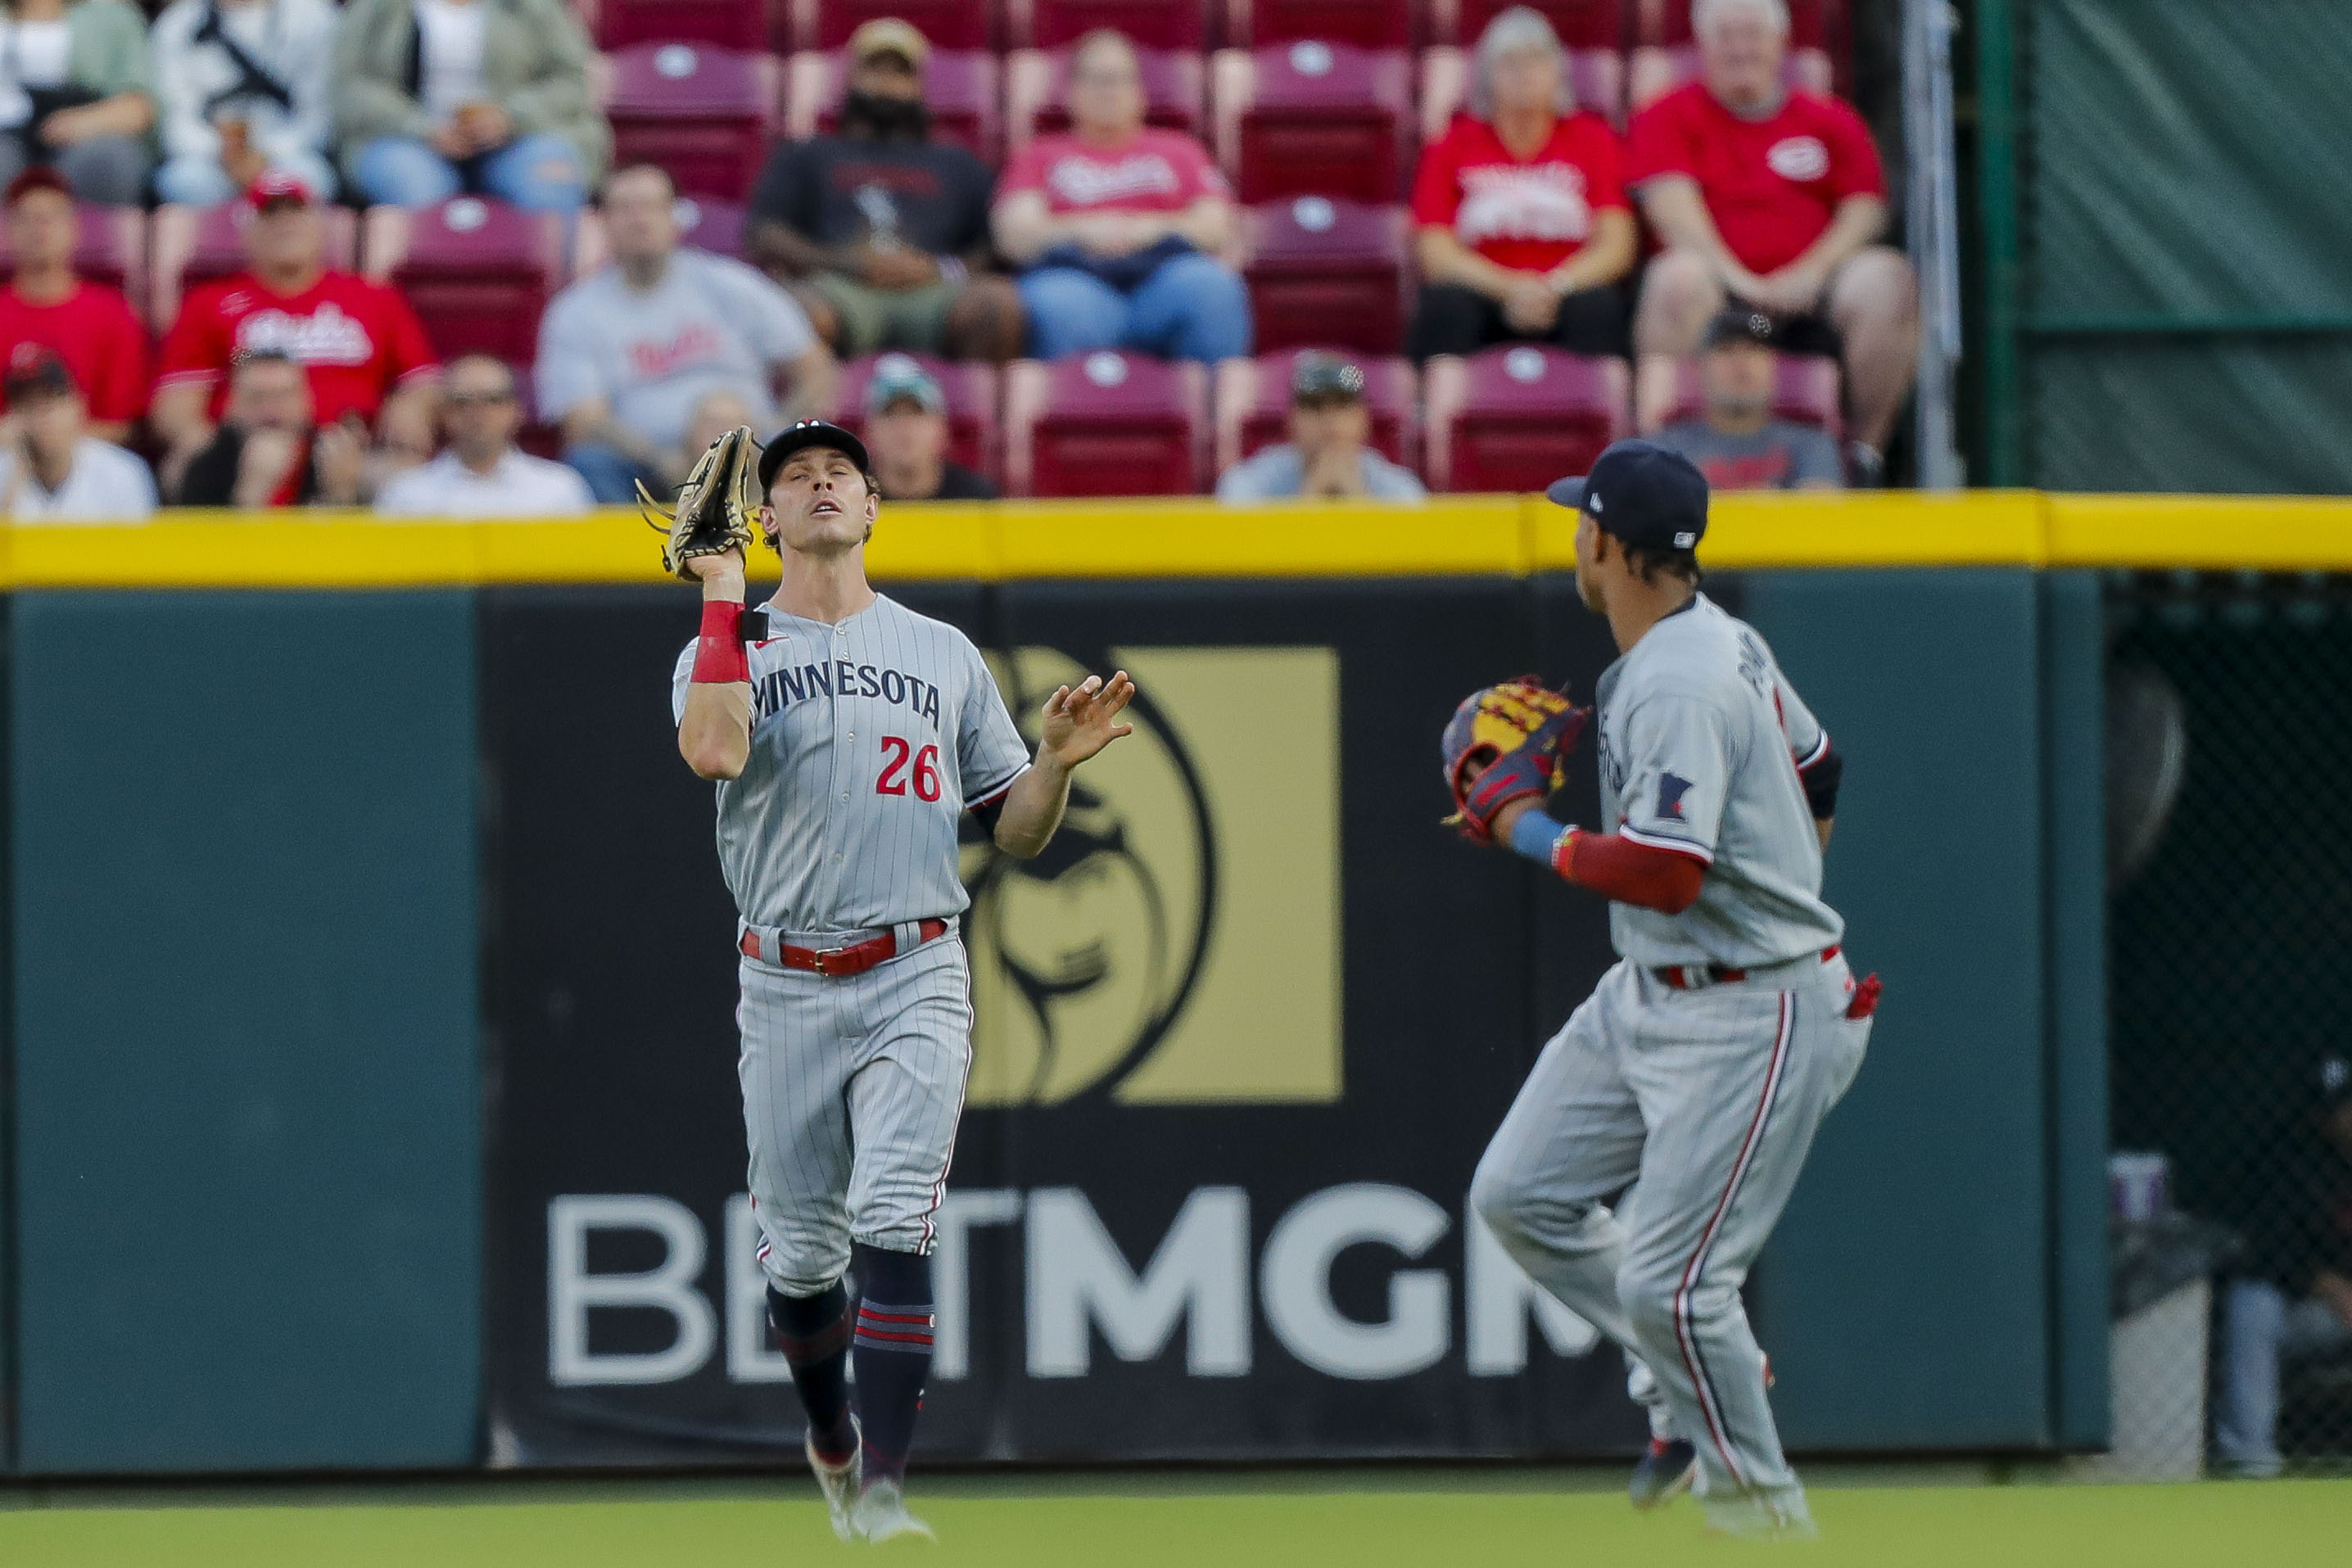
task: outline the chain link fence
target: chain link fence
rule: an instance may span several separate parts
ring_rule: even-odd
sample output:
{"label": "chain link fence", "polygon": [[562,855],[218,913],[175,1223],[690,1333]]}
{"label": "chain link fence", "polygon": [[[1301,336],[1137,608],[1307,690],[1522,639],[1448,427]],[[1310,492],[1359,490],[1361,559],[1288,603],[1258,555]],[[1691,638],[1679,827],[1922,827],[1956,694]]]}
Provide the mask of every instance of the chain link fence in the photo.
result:
{"label": "chain link fence", "polygon": [[2143,1475],[2243,1474],[2352,1467],[2352,576],[2175,573],[2117,573],[2108,583],[2107,770],[2115,1285],[2115,1469]]}

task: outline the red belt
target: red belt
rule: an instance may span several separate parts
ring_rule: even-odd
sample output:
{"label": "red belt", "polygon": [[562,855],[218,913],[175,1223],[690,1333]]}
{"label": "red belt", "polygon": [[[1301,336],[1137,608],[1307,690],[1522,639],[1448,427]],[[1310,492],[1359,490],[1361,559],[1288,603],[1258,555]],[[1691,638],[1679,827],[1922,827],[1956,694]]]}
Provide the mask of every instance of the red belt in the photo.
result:
{"label": "red belt", "polygon": [[[779,944],[778,957],[783,968],[818,973],[830,977],[845,977],[860,974],[897,956],[899,951],[895,933],[887,933],[850,946],[820,950]],[[918,923],[919,941],[925,944],[944,935],[950,928],[944,919],[926,919]],[[746,930],[739,946],[745,956],[761,958],[759,934]]]}
{"label": "red belt", "polygon": [[[1740,982],[1747,978],[1749,972],[1743,968],[1717,965],[1702,966],[1670,966],[1659,967],[1653,971],[1662,982],[1674,988],[1685,989],[1717,984]],[[1841,950],[1841,945],[1833,944],[1821,950],[1820,960],[1825,964],[1836,957]]]}

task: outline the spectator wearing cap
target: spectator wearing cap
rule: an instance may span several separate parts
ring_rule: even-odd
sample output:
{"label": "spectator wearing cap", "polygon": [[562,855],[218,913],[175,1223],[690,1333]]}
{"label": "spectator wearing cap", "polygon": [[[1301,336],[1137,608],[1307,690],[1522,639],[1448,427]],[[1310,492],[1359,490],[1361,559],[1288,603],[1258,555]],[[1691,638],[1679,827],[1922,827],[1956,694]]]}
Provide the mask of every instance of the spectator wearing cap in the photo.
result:
{"label": "spectator wearing cap", "polygon": [[145,408],[149,387],[147,334],[120,291],[79,277],[73,265],[79,236],[78,210],[61,175],[53,168],[37,166],[19,172],[5,190],[6,233],[16,268],[14,278],[0,292],[0,357],[24,343],[41,344],[58,354],[85,399],[90,434],[102,441],[121,443]]}
{"label": "spectator wearing cap", "polygon": [[611,131],[593,102],[587,74],[592,47],[575,12],[562,0],[351,0],[341,13],[335,56],[335,111],[344,172],[352,188],[367,202],[422,208],[464,193],[492,197],[530,210],[575,213],[601,176],[611,155]]}
{"label": "spectator wearing cap", "polygon": [[563,425],[566,460],[580,471],[599,502],[626,503],[640,481],[651,488],[673,482],[663,458],[682,444],[696,407],[715,390],[732,390],[752,412],[754,432],[769,431],[824,406],[837,369],[798,302],[772,279],[742,262],[680,246],[674,184],[661,169],[642,163],[618,170],[607,182],[601,201],[613,260],[557,295],[541,321],[536,372],[539,408]]}
{"label": "spectator wearing cap", "polygon": [[206,445],[192,455],[172,496],[175,505],[259,510],[292,507],[352,507],[360,503],[365,477],[367,450],[355,417],[320,427],[315,420],[312,382],[303,365],[284,349],[267,348],[240,352],[233,370],[224,419]]}
{"label": "spectator wearing cap", "polygon": [[315,193],[290,175],[266,174],[247,193],[253,216],[244,228],[247,270],[191,290],[164,343],[151,418],[169,449],[163,467],[166,492],[173,490],[177,467],[215,438],[215,423],[229,398],[228,371],[239,355],[264,350],[280,353],[307,371],[314,417],[321,425],[375,423],[387,447],[415,461],[430,456],[440,368],[420,322],[404,297],[392,287],[324,267],[324,231]]}
{"label": "spectator wearing cap", "polygon": [[1657,444],[1687,457],[1705,475],[1712,490],[1768,489],[1828,489],[1843,487],[1843,467],[1832,441],[1820,429],[1771,417],[1777,370],[1772,319],[1758,311],[1734,305],[1720,312],[1707,329],[1701,367],[1704,415],[1671,425],[1656,436]]}
{"label": "spectator wearing cap", "polygon": [[155,175],[156,193],[165,202],[205,208],[228,201],[268,172],[289,176],[325,196],[337,189],[329,158],[332,128],[331,78],[337,12],[329,0],[175,0],[155,20],[152,37],[163,161]]}
{"label": "spectator wearing cap", "polygon": [[942,353],[960,360],[1007,361],[1023,352],[1024,328],[1020,299],[1010,280],[992,272],[989,219],[993,177],[967,149],[934,140],[922,82],[929,47],[914,26],[891,17],[862,24],[848,41],[848,82],[835,133],[775,147],[752,197],[749,252],[769,274],[793,288],[836,353],[851,358],[887,349]]}
{"label": "spectator wearing cap", "polygon": [[2275,1476],[2283,1467],[2276,1437],[2282,1364],[2352,1349],[2352,1061],[2340,1055],[2325,1058],[2284,1125],[2251,1145],[2256,1152],[2223,1206],[2246,1241],[2245,1262],[2223,1291],[2223,1331],[2214,1436],[2215,1459],[2224,1473],[2248,1477]]}
{"label": "spectator wearing cap", "polygon": [[26,166],[53,165],[80,199],[103,205],[143,204],[152,159],[148,138],[155,115],[146,20],[137,8],[120,0],[0,0],[0,181],[7,181]]}
{"label": "spectator wearing cap", "polygon": [[1549,20],[1523,5],[1504,12],[1488,24],[1476,45],[1470,107],[1423,156],[1412,201],[1423,285],[1408,348],[1412,358],[1468,353],[1504,340],[1540,340],[1577,353],[1622,355],[1626,350],[1625,300],[1620,285],[1636,258],[1635,225],[1621,183],[1616,134],[1600,115],[1576,110],[1564,51]]}
{"label": "spectator wearing cap", "polygon": [[0,444],[0,514],[18,521],[143,519],[152,514],[157,499],[152,476],[137,455],[91,434],[82,397],[64,358],[44,344],[19,341],[8,353],[4,381],[10,412],[0,425],[6,436]]}
{"label": "spectator wearing cap", "polygon": [[866,423],[864,434],[881,496],[888,501],[993,500],[1000,493],[984,476],[946,458],[950,437],[945,394],[936,379],[912,360],[885,360],[868,381],[864,402]]}
{"label": "spectator wearing cap", "polygon": [[[1786,346],[1796,351],[1841,354],[1853,419],[1857,478],[1875,481],[1885,448],[1915,374],[1919,338],[1916,277],[1901,253],[1878,243],[1887,218],[1881,163],[1867,128],[1851,107],[1783,85],[1790,18],[1783,0],[1696,0],[1692,20],[1702,60],[1702,78],[1664,96],[1635,117],[1631,131],[1626,175],[1665,248],[1647,267],[1635,322],[1635,348],[1642,356],[1686,356],[1697,348],[1707,321],[1731,299],[1775,318]],[[1643,423],[1653,425],[1664,410],[1643,409]]]}
{"label": "spectator wearing cap", "polygon": [[523,422],[518,383],[511,367],[489,355],[469,353],[449,366],[440,411],[448,445],[437,457],[390,478],[378,492],[375,510],[384,516],[519,518],[574,515],[594,506],[583,481],[573,468],[522,453],[514,443]]}
{"label": "spectator wearing cap", "polygon": [[1263,449],[1227,470],[1217,485],[1217,497],[1227,503],[1251,503],[1298,497],[1361,498],[1392,501],[1421,501],[1427,491],[1415,475],[1386,459],[1369,445],[1370,421],[1364,396],[1364,377],[1360,366],[1336,355],[1308,352],[1296,361],[1288,423],[1290,441]]}
{"label": "spectator wearing cap", "polygon": [[1047,360],[1079,350],[1120,347],[1207,362],[1248,354],[1252,335],[1249,298],[1238,275],[1216,257],[1235,233],[1230,188],[1202,144],[1182,132],[1147,128],[1139,65],[1132,44],[1116,31],[1097,30],[1080,39],[1071,54],[1070,134],[1040,137],[1012,161],[1001,179],[992,224],[999,252],[1026,270],[1020,280],[1033,354]]}

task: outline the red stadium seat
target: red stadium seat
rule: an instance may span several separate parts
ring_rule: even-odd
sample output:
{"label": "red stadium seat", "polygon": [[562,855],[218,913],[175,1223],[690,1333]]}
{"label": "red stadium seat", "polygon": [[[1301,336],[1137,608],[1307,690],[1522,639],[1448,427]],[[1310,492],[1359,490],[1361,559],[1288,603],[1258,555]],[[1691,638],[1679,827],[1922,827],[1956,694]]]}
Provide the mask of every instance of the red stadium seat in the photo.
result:
{"label": "red stadium seat", "polygon": [[[241,201],[199,209],[168,204],[155,209],[150,226],[148,256],[152,295],[152,318],[159,332],[170,329],[188,286],[236,274],[247,266],[240,233],[251,212]],[[321,208],[327,267],[346,271],[355,267],[357,216],[349,208],[329,205]]]}
{"label": "red stadium seat", "polygon": [[1197,363],[1166,361],[1115,350],[1074,353],[1054,361],[1020,361],[1007,366],[1004,376],[1005,474],[1007,493],[1019,497],[1198,494],[1206,477],[1209,431],[1205,369]]}
{"label": "red stadium seat", "polygon": [[645,161],[667,169],[681,192],[740,201],[748,195],[781,120],[782,62],[770,56],[678,43],[635,47],[608,57],[611,76],[606,111],[614,131],[615,166]]}
{"label": "red stadium seat", "polygon": [[[1303,349],[1222,362],[1216,368],[1215,470],[1220,474],[1266,445],[1286,439],[1294,366]],[[1411,363],[1400,357],[1356,359],[1365,376],[1365,400],[1371,424],[1370,444],[1389,458],[1409,468],[1417,466],[1421,439],[1416,410],[1416,379]]]}
{"label": "red stadium seat", "polygon": [[1089,31],[1106,27],[1118,30],[1141,47],[1200,50],[1207,45],[1211,0],[1004,0],[1005,37],[1009,47],[1050,48],[1073,42]]}
{"label": "red stadium seat", "polygon": [[574,5],[599,47],[609,51],[644,43],[687,42],[755,52],[769,47],[772,28],[771,0],[575,0]]}
{"label": "red stadium seat", "polygon": [[1001,42],[1001,8],[995,0],[774,0],[772,46],[778,53],[841,47],[858,26],[870,19],[890,17],[904,20],[917,28],[936,49],[993,49]]}
{"label": "red stadium seat", "polygon": [[[76,273],[84,279],[118,289],[125,295],[134,313],[143,316],[149,305],[147,214],[136,207],[111,207],[84,203],[78,204],[79,235],[72,261]],[[14,278],[16,267],[4,230],[0,230],[0,286]]]}
{"label": "red stadium seat", "polygon": [[1583,473],[1606,445],[1628,434],[1631,371],[1622,360],[1581,358],[1551,348],[1523,345],[1493,348],[1466,358],[1433,356],[1424,367],[1427,456],[1425,471],[1433,490],[1466,492],[1536,490],[1563,476]]}
{"label": "red stadium seat", "polygon": [[[1772,417],[1821,428],[1834,440],[1843,437],[1842,371],[1836,360],[1822,356],[1777,354]],[[1698,361],[1654,357],[1643,361],[1636,378],[1636,405],[1642,428],[1646,432],[1703,414],[1703,393]]]}
{"label": "red stadium seat", "polygon": [[1421,6],[1415,0],[1224,0],[1224,41],[1233,47],[1247,47],[1307,39],[1349,43],[1364,48],[1411,48],[1418,40]]}
{"label": "red stadium seat", "polygon": [[1374,206],[1317,196],[1303,196],[1248,208],[1243,213],[1243,276],[1250,291],[1259,350],[1338,345],[1369,354],[1394,354],[1402,341],[1410,279],[1410,214],[1402,205]]}
{"label": "red stadium seat", "polygon": [[[1467,49],[1447,47],[1424,50],[1420,60],[1420,127],[1424,145],[1442,136],[1455,115],[1466,110],[1469,94],[1470,53]],[[1569,53],[1569,78],[1575,106],[1598,112],[1622,130],[1625,122],[1623,59],[1615,50],[1571,49]]]}
{"label": "red stadium seat", "polygon": [[[1025,49],[1013,52],[1005,60],[1005,133],[1007,156],[1025,147],[1036,136],[1065,132],[1071,122],[1066,110],[1071,49],[1064,47],[1048,50]],[[1204,118],[1205,78],[1202,57],[1196,52],[1141,48],[1139,53],[1148,125],[1200,134]]]}
{"label": "red stadium seat", "polygon": [[398,287],[415,308],[436,350],[446,359],[468,351],[488,352],[520,367],[534,360],[540,316],[565,276],[564,220],[556,214],[530,214],[467,195],[419,212],[387,205],[370,208],[362,220],[363,275]]}
{"label": "red stadium seat", "polygon": [[1518,5],[1527,5],[1547,17],[1567,48],[1617,51],[1624,42],[1620,0],[1431,0],[1429,39],[1432,44],[1472,46],[1496,16]]}
{"label": "red stadium seat", "polygon": [[995,368],[986,364],[952,362],[925,354],[893,352],[866,356],[842,365],[828,418],[862,436],[866,417],[864,400],[868,383],[885,363],[914,361],[940,384],[946,398],[950,439],[949,459],[996,479],[1001,474],[1001,438]]}
{"label": "red stadium seat", "polygon": [[[967,147],[984,162],[994,164],[1002,156],[1003,131],[998,109],[999,57],[985,50],[935,50],[925,69],[925,92],[938,138]],[[839,50],[795,53],[787,64],[784,135],[796,141],[834,131],[846,87],[846,61]]]}
{"label": "red stadium seat", "polygon": [[1402,51],[1374,51],[1310,40],[1249,50],[1220,50],[1213,63],[1218,153],[1244,202],[1260,202],[1288,195],[1318,194],[1377,203],[1398,200],[1404,192],[1417,131],[1412,109],[1412,57]]}
{"label": "red stadium seat", "polygon": [[[1698,78],[1702,68],[1697,46],[1687,42],[1675,47],[1642,47],[1632,51],[1627,72],[1627,95],[1630,112],[1637,112],[1667,93]],[[1783,86],[1825,95],[1833,91],[1833,76],[1828,57],[1818,50],[1792,49],[1785,58],[1782,72]]]}

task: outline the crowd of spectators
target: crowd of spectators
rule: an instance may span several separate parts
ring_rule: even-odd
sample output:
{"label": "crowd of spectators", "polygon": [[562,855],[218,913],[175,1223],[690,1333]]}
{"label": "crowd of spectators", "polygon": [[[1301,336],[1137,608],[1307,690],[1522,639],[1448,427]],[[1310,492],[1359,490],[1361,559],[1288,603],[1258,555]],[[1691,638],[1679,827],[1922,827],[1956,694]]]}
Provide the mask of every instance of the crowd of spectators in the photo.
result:
{"label": "crowd of spectators", "polygon": [[[406,515],[559,514],[674,488],[710,435],[740,422],[761,433],[833,408],[839,362],[889,350],[993,363],[1116,350],[1213,365],[1256,346],[1234,189],[1201,137],[1149,122],[1145,61],[1120,33],[1090,32],[1066,51],[1066,129],[1020,137],[1000,172],[933,126],[930,44],[904,20],[868,19],[845,45],[839,106],[811,137],[776,142],[749,197],[739,259],[689,244],[678,189],[663,167],[615,161],[587,32],[569,0],[176,0],[152,22],[125,0],[0,0],[0,164],[13,276],[0,293],[5,498],[13,516],[139,515],[153,505],[367,505]],[[1784,0],[1694,0],[1697,76],[1636,110],[1624,135],[1574,94],[1570,58],[1543,15],[1522,6],[1496,16],[1469,51],[1466,103],[1421,152],[1409,195],[1418,292],[1402,348],[1415,362],[1518,342],[1672,366],[1699,358],[1698,413],[1674,423],[1674,376],[1635,375],[1635,417],[1730,487],[1874,483],[1911,381],[1918,329],[1911,270],[1887,246],[1883,173],[1866,126],[1843,101],[1790,86]],[[427,208],[465,195],[553,218],[572,246],[592,201],[602,260],[548,300],[529,367],[468,352],[448,366],[400,289],[331,265],[330,206]],[[119,291],[77,274],[78,204],[137,207],[152,199],[192,209],[241,203],[244,270],[190,288],[152,358],[141,318]],[[1296,362],[1286,440],[1247,457],[1222,478],[1221,497],[1422,496],[1420,480],[1371,447],[1363,366],[1345,354],[1311,354]],[[993,493],[984,476],[949,459],[949,402],[939,380],[909,359],[866,379],[862,414],[887,496],[962,499]],[[1842,361],[1850,447],[1772,414],[1776,353],[1830,355]],[[127,446],[152,462],[153,486],[128,484]]]}

